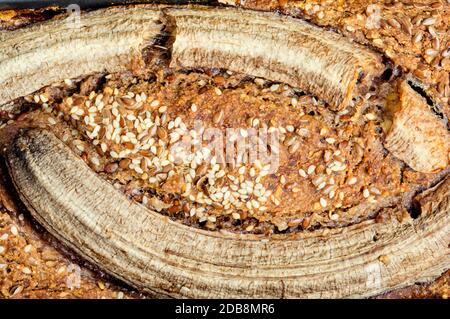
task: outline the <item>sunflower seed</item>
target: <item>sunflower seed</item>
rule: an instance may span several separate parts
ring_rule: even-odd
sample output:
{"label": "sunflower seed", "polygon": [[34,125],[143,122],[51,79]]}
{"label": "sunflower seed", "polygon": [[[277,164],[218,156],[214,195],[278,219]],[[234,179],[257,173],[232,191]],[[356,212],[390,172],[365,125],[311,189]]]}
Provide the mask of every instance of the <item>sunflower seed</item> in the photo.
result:
{"label": "sunflower seed", "polygon": [[415,43],[418,43],[422,41],[423,37],[423,33],[422,31],[418,31],[415,35],[413,39],[414,44]]}
{"label": "sunflower seed", "polygon": [[435,24],[436,22],[436,18],[434,17],[431,17],[427,18],[422,21],[422,25],[426,26],[430,26]]}

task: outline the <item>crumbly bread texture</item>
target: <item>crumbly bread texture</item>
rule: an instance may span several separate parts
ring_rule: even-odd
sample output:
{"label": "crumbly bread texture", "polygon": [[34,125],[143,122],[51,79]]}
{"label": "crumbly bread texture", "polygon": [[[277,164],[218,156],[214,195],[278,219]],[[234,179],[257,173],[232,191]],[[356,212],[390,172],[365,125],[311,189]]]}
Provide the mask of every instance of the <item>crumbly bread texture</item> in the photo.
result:
{"label": "crumbly bread texture", "polygon": [[[386,152],[382,142],[387,135],[389,144],[394,149],[396,144],[388,139],[395,132],[391,117],[382,112],[386,97],[391,94],[395,81],[383,82],[360,103],[336,112],[329,110],[323,102],[308,94],[298,94],[295,87],[237,73],[208,69],[204,72],[175,72],[163,65],[159,70],[150,72],[153,81],[147,81],[128,73],[100,74],[47,87],[21,101],[23,107],[38,110],[20,116],[17,121],[52,129],[94,170],[130,197],[178,221],[194,227],[237,232],[267,234],[304,231],[322,227],[340,227],[372,218],[382,222],[393,216],[401,220],[409,217],[405,209],[401,214],[391,207],[404,207],[416,192],[433,184],[442,174],[425,174],[418,171],[439,171],[447,167],[443,162],[449,159],[441,151],[441,161],[426,163],[400,152]],[[448,117],[448,34],[443,32],[449,3],[432,3],[421,6],[404,3],[364,5],[358,1],[319,3],[309,1],[280,3],[247,1],[242,6],[265,10],[279,8],[290,15],[306,17],[320,26],[331,26],[357,42],[373,46],[426,85],[426,89]],[[3,206],[0,220],[0,293],[3,297],[108,298],[139,297],[96,271],[92,272],[68,253],[52,238],[31,222],[29,216],[18,208],[7,189],[11,186],[5,181],[0,193]],[[175,164],[165,151],[191,129],[198,118],[211,127],[276,128],[282,135],[280,167],[276,175],[264,174],[264,165],[222,166],[210,161],[206,165],[187,163]],[[448,296],[448,273],[431,285],[419,285],[391,294],[400,297]],[[3,25],[18,26],[38,18],[24,19],[20,11],[1,15]],[[136,147],[144,140],[154,139],[149,149]],[[418,94],[409,87],[403,87],[404,94]],[[431,111],[426,113],[430,121],[439,121]],[[424,100],[420,97],[422,111],[430,110]],[[440,121],[442,137],[448,137],[448,132]],[[379,9],[382,17],[379,21],[371,14]],[[127,128],[125,137],[114,131]],[[150,200],[156,192],[158,200]],[[75,288],[69,287],[74,279]]]}

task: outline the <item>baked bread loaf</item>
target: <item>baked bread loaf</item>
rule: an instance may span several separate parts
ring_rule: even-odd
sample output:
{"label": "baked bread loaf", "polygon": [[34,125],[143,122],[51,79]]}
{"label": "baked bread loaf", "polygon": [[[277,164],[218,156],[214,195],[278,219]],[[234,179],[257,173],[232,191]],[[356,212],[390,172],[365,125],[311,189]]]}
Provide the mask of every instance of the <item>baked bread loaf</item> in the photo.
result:
{"label": "baked bread loaf", "polygon": [[[433,279],[448,269],[448,163],[450,146],[444,95],[432,91],[422,79],[398,70],[401,66],[385,52],[351,42],[349,38],[293,18],[229,8],[146,6],[104,9],[82,14],[85,32],[68,32],[62,16],[24,29],[2,32],[1,93],[3,123],[1,138],[8,171],[17,194],[33,217],[64,245],[90,263],[138,289],[157,296],[220,297],[334,297],[371,296],[421,281]],[[25,286],[18,284],[9,264],[3,263],[10,273],[2,293],[6,296],[23,296]],[[85,298],[100,293],[119,296],[99,281],[100,292],[93,291],[91,274],[76,291]],[[5,188],[1,193],[9,218],[19,213]],[[11,254],[21,244],[10,241],[1,254]],[[33,277],[35,268],[23,265],[20,275]],[[51,29],[55,36],[50,44],[44,40]],[[18,235],[17,226],[8,225],[14,239]],[[67,269],[61,268],[61,280],[67,279]],[[407,261],[422,256],[421,265]],[[34,252],[34,245],[27,244],[23,250]],[[216,273],[222,274],[223,283],[217,281]],[[59,297],[75,295],[66,290]],[[430,253],[429,247],[442,247]],[[418,230],[433,234],[429,238]],[[42,256],[42,246],[35,253]]]}

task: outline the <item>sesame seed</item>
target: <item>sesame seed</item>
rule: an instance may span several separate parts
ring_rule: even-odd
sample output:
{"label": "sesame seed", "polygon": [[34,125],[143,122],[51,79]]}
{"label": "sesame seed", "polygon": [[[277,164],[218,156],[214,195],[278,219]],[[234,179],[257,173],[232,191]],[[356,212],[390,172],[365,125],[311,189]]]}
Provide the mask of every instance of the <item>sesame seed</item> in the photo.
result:
{"label": "sesame seed", "polygon": [[310,175],[314,173],[316,168],[316,166],[314,165],[310,165],[307,170],[308,175]]}
{"label": "sesame seed", "polygon": [[281,202],[280,201],[278,198],[272,195],[271,198],[272,202],[277,206],[279,206]]}
{"label": "sesame seed", "polygon": [[300,147],[300,142],[296,140],[296,141],[292,142],[294,143],[288,147],[288,152],[291,154],[295,153]]}
{"label": "sesame seed", "polygon": [[180,138],[181,137],[179,133],[175,132],[171,132],[173,133],[170,133],[170,143],[174,143],[178,141]]}
{"label": "sesame seed", "polygon": [[295,107],[295,105],[296,107],[298,103],[298,99],[296,98],[292,98],[291,101],[291,105]]}
{"label": "sesame seed", "polygon": [[370,194],[369,190],[365,188],[363,191],[363,197],[365,198],[367,198],[371,195]]}
{"label": "sesame seed", "polygon": [[309,130],[306,128],[300,128],[297,130],[297,134],[301,136],[306,137],[309,135]]}
{"label": "sesame seed", "polygon": [[165,113],[167,110],[167,106],[161,106],[160,108],[159,106],[158,112],[161,113]]}
{"label": "sesame seed", "polygon": [[249,232],[253,230],[254,229],[254,225],[250,225],[248,226],[247,226],[245,230]]}
{"label": "sesame seed", "polygon": [[273,84],[270,88],[271,91],[274,92],[278,90],[279,88],[279,84]]}
{"label": "sesame seed", "polygon": [[349,179],[347,183],[348,185],[352,185],[356,184],[357,180],[357,178],[355,177],[353,177]]}
{"label": "sesame seed", "polygon": [[256,209],[258,209],[260,206],[259,202],[255,200],[252,200],[251,202],[253,207]]}
{"label": "sesame seed", "polygon": [[40,100],[44,103],[46,103],[50,100],[43,94],[42,94],[40,95],[39,96]]}
{"label": "sesame seed", "polygon": [[307,177],[307,176],[306,172],[302,169],[298,169],[300,170],[298,171],[300,176],[303,177]]}
{"label": "sesame seed", "polygon": [[197,109],[198,109],[196,104],[192,104],[191,107],[191,111],[195,113],[196,111],[197,113]]}
{"label": "sesame seed", "polygon": [[321,175],[319,176],[313,180],[312,181],[313,185],[317,186],[321,184],[323,181],[324,183],[324,177],[325,176]]}
{"label": "sesame seed", "polygon": [[265,84],[265,80],[261,78],[255,78],[254,81],[254,83],[260,86],[263,86]]}
{"label": "sesame seed", "polygon": [[322,189],[326,186],[326,182],[324,182],[320,183],[317,187],[317,190],[321,190]]}
{"label": "sesame seed", "polygon": [[238,220],[240,219],[240,214],[235,212],[233,212],[232,215],[233,219]]}
{"label": "sesame seed", "polygon": [[222,177],[226,175],[224,174],[226,174],[224,170],[220,170],[216,175],[217,178],[221,178]]}
{"label": "sesame seed", "polygon": [[91,157],[91,159],[90,159],[92,163],[93,164],[97,166],[101,165],[100,164],[100,162],[98,158],[96,157]]}
{"label": "sesame seed", "polygon": [[78,150],[82,152],[84,151],[84,146],[81,144],[77,144],[75,145]]}
{"label": "sesame seed", "polygon": [[339,215],[337,214],[331,214],[330,217],[331,220],[337,221],[339,219]]}
{"label": "sesame seed", "polygon": [[12,226],[11,229],[11,231],[12,235],[17,236],[18,234],[18,230],[16,226]]}
{"label": "sesame seed", "polygon": [[4,253],[6,249],[2,246],[0,246],[0,254],[3,254]]}
{"label": "sesame seed", "polygon": [[381,191],[377,188],[375,187],[371,187],[370,190],[370,192],[377,195],[381,195]]}
{"label": "sesame seed", "polygon": [[332,161],[328,166],[331,170],[336,172],[345,170],[346,169],[346,165],[345,164],[338,161]]}
{"label": "sesame seed", "polygon": [[24,267],[22,270],[22,271],[24,274],[28,274],[28,275],[32,273],[31,269],[27,267]]}
{"label": "sesame seed", "polygon": [[324,208],[327,206],[327,202],[326,199],[322,198],[320,198],[320,202],[319,200],[321,206]]}
{"label": "sesame seed", "polygon": [[111,157],[116,158],[120,157],[119,156],[117,152],[113,151],[110,152]]}
{"label": "sesame seed", "polygon": [[286,128],[287,131],[292,133],[293,132],[295,131],[295,127],[292,125],[287,125]]}

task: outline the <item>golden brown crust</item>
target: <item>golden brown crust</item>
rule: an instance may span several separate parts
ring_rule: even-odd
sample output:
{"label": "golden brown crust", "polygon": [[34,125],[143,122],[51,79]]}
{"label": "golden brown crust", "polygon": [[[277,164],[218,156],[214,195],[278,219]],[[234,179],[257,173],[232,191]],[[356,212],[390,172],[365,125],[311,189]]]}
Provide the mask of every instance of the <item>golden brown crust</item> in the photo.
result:
{"label": "golden brown crust", "polygon": [[[444,80],[439,83],[443,83],[444,84],[440,86],[442,86],[441,91],[443,90],[445,94],[446,87],[445,84],[446,86],[445,77]],[[442,296],[445,296],[445,293],[442,293]],[[90,296],[89,293],[85,296]],[[399,59],[402,55],[400,53]],[[352,28],[347,28],[350,30]],[[445,62],[443,65],[445,66]],[[445,95],[444,93],[444,97],[445,99]],[[447,82],[448,84],[448,79]],[[21,289],[17,290],[18,291]],[[60,295],[63,296],[65,295]],[[349,32],[351,31],[347,31]],[[20,258],[22,258],[21,256]],[[106,290],[108,290],[107,288]],[[439,90],[439,87],[438,88]],[[406,174],[405,175],[406,177]],[[445,279],[445,276],[444,277]]]}
{"label": "golden brown crust", "polygon": [[13,30],[27,26],[38,22],[47,20],[51,18],[62,11],[57,7],[46,7],[39,9],[29,9],[7,10],[0,10],[0,30]]}

